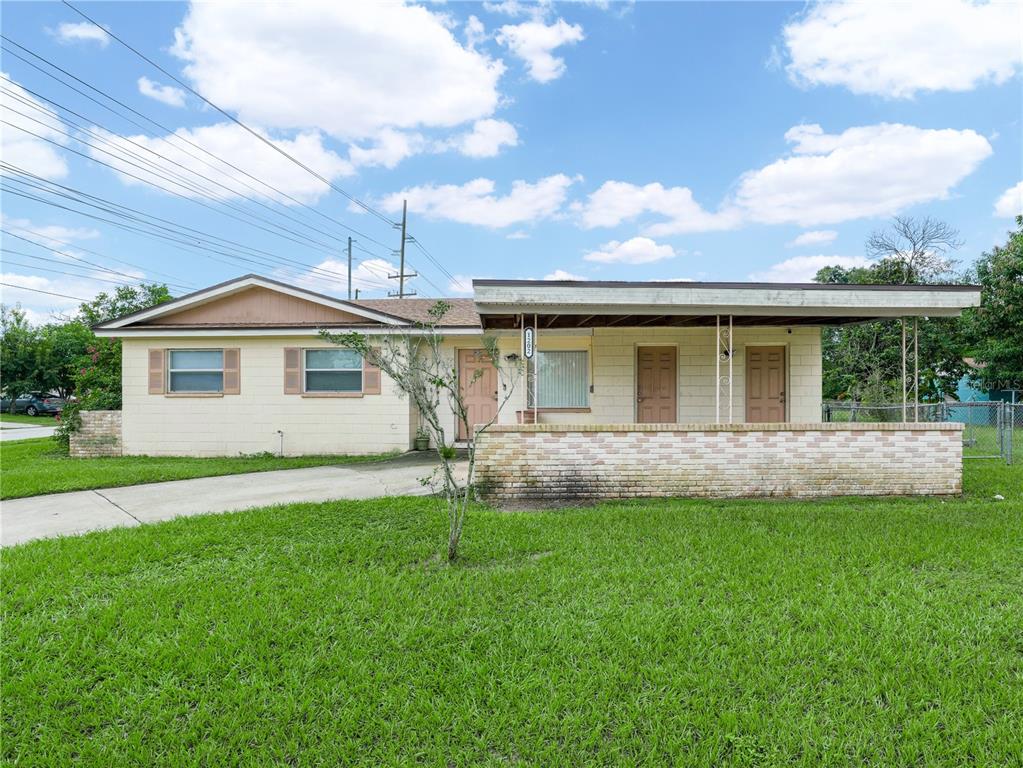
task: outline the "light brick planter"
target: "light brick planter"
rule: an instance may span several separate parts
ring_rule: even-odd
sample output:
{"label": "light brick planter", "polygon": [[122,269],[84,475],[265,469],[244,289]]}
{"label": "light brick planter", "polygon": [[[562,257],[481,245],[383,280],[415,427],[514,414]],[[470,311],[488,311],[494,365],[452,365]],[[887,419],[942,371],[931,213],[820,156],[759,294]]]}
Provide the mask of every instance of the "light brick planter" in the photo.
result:
{"label": "light brick planter", "polygon": [[950,495],[962,492],[962,424],[952,423],[827,424],[740,424],[494,425],[478,438],[476,474],[483,495],[495,501],[593,500],[638,497],[815,497],[849,495]]}
{"label": "light brick planter", "polygon": [[84,411],[80,412],[81,422],[81,429],[70,436],[70,456],[80,458],[122,456],[121,422],[122,411],[104,410],[105,411]]}

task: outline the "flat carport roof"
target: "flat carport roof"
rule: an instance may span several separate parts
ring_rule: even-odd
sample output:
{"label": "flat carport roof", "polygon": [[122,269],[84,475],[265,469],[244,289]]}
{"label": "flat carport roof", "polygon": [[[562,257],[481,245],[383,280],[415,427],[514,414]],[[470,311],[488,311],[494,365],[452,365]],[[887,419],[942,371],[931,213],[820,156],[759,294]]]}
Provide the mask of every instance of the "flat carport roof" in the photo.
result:
{"label": "flat carport roof", "polygon": [[530,325],[535,314],[538,327],[546,328],[669,326],[715,326],[720,316],[731,316],[734,326],[758,326],[837,325],[877,319],[919,316],[956,317],[966,308],[980,304],[980,287],[971,285],[864,285],[820,284],[586,281],[499,280],[482,279],[473,281],[476,306],[485,329],[519,328],[522,315]]}

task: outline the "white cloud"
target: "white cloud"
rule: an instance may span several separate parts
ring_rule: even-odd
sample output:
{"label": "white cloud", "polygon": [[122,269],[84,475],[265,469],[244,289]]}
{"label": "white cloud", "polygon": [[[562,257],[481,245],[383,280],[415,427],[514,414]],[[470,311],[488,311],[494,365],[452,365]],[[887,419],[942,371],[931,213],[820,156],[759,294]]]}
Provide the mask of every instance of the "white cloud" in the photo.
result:
{"label": "white cloud", "polygon": [[[67,163],[55,145],[48,142],[44,138],[60,144],[66,143],[66,137],[62,132],[64,125],[53,110],[30,95],[8,76],[6,71],[3,75],[6,90],[0,93],[0,106],[10,108],[4,110],[5,120],[13,125],[0,124],[0,154],[6,162],[25,171],[51,180],[66,177],[68,173]],[[9,95],[7,91],[13,92],[20,99],[30,102],[33,106],[28,106]],[[31,115],[38,123],[23,117],[11,110]]]}
{"label": "white cloud", "polygon": [[827,244],[833,242],[837,237],[837,232],[833,230],[815,230],[802,233],[792,240],[786,243],[786,247],[802,247],[806,246]]}
{"label": "white cloud", "polygon": [[[971,173],[993,152],[988,140],[972,130],[926,129],[905,125],[884,123],[850,128],[838,134],[826,134],[819,125],[796,125],[784,135],[793,148],[789,155],[739,177],[735,194],[713,211],[703,209],[687,186],[667,187],[655,182],[643,186],[621,181],[607,181],[584,201],[571,204],[583,228],[612,227],[647,214],[654,214],[665,219],[645,224],[641,233],[653,237],[731,229],[750,222],[774,224],[793,223],[803,226],[830,224],[867,217],[887,216],[916,204],[947,198],[955,186]],[[835,239],[829,230],[806,234],[789,245],[821,244]]]}
{"label": "white cloud", "polygon": [[686,187],[665,187],[659,183],[652,183],[642,186],[620,181],[607,181],[598,190],[590,194],[586,202],[576,204],[572,207],[581,214],[581,223],[584,228],[611,227],[646,213],[652,213],[667,217],[667,221],[662,221],[646,227],[644,231],[652,236],[663,236],[682,233],[712,231],[730,229],[740,224],[736,212],[730,210],[714,213],[706,211],[695,201],[691,190]]}
{"label": "white cloud", "polygon": [[561,269],[555,269],[554,271],[548,274],[543,277],[544,280],[573,281],[583,281],[589,279],[584,276],[577,275]]}
{"label": "white cloud", "polygon": [[[347,297],[347,264],[345,260],[328,258],[316,264],[314,270],[310,270],[297,277],[289,273],[279,273],[278,277],[292,284],[311,290],[340,297]],[[397,273],[398,267],[385,259],[375,258],[368,258],[353,264],[352,277],[352,287],[360,289],[360,298],[366,297],[366,294],[386,295],[389,289],[397,287],[397,283],[388,279],[386,275]]]}
{"label": "white cloud", "polygon": [[382,166],[389,169],[393,168],[405,159],[424,150],[427,143],[421,134],[397,131],[386,127],[378,133],[373,144],[368,147],[351,146],[349,150],[349,156],[352,163],[357,166]]}
{"label": "white cloud", "polygon": [[[0,302],[8,306],[19,305],[25,312],[29,322],[38,325],[75,313],[83,300],[88,301],[100,293],[115,290],[117,286],[111,283],[93,279],[85,275],[73,277],[60,275],[46,276],[3,271],[0,275],[0,282],[8,284],[0,287]],[[110,274],[96,271],[95,276],[108,280],[118,280]],[[47,268],[59,269],[59,265],[48,265]],[[144,276],[140,273],[136,273],[139,278]]]}
{"label": "white cloud", "polygon": [[840,222],[858,218],[889,215],[912,205],[947,197],[952,188],[972,172],[993,151],[987,140],[972,130],[934,130],[899,124],[882,124],[850,128],[839,134],[825,134],[819,125],[798,125],[786,132],[786,139],[793,144],[793,154],[742,176],[736,194],[736,202],[751,220],[763,223],[794,223],[804,226]]}
{"label": "white cloud", "polygon": [[480,177],[461,185],[428,185],[413,187],[387,196],[382,202],[384,209],[397,212],[401,210],[402,200],[407,199],[410,210],[432,219],[444,219],[460,223],[495,228],[500,228],[549,218],[561,210],[569,188],[575,180],[563,174],[556,174],[531,183],[521,180],[514,181],[510,192],[503,196],[494,195],[495,181]]}
{"label": "white cloud", "polygon": [[1003,218],[1013,218],[1019,215],[1023,215],[1023,180],[1013,187],[1010,188],[1003,193],[996,202],[994,212],[995,216]]}
{"label": "white cloud", "polygon": [[497,156],[503,146],[516,146],[518,142],[518,135],[514,126],[507,121],[490,118],[476,121],[471,131],[455,138],[452,145],[464,155],[475,158],[484,158]]}
{"label": "white cloud", "polygon": [[815,275],[822,268],[828,266],[839,266],[847,268],[867,266],[871,263],[869,259],[859,256],[854,257],[818,255],[814,256],[799,256],[790,258],[770,266],[766,270],[754,272],[749,275],[750,280],[758,282],[790,282],[797,283],[812,282]]}
{"label": "white cloud", "polygon": [[[100,232],[94,228],[80,227],[68,227],[60,225],[42,225],[27,219],[9,217],[0,212],[0,224],[19,235],[35,240],[44,240],[65,242],[95,239],[100,237]],[[59,242],[54,246],[59,248]]]}
{"label": "white cloud", "polygon": [[530,238],[530,234],[525,231],[519,230],[510,233],[506,235],[506,239],[513,240],[522,240]]}
{"label": "white cloud", "polygon": [[186,95],[184,90],[170,85],[162,85],[143,76],[137,80],[138,89],[141,94],[172,107],[183,107],[185,104],[185,99]]}
{"label": "white cloud", "polygon": [[81,22],[79,23],[61,23],[56,30],[51,32],[61,43],[94,42],[105,48],[109,43],[110,39],[108,33],[90,22]]}
{"label": "white cloud", "polygon": [[[219,173],[191,156],[196,153],[180,140],[187,139],[282,191],[304,202],[313,202],[329,191],[329,187],[235,124],[225,122],[193,129],[181,128],[176,131],[170,144],[142,135],[127,137],[135,144],[145,146],[184,166],[217,180],[228,188],[222,189],[202,180],[197,180],[204,190],[203,195],[225,199],[244,194],[249,196],[262,195],[289,205],[293,202],[225,166]],[[329,180],[354,173],[351,163],[323,146],[322,136],[314,132],[301,133],[291,140],[276,140],[273,142]],[[198,198],[198,193],[178,186],[136,167],[91,150],[100,159],[138,176],[149,179],[162,188]],[[140,150],[126,139],[94,129],[109,141],[137,154]],[[152,162],[180,175],[181,170],[153,156],[148,156]],[[128,184],[141,184],[137,180],[121,174],[122,180]],[[192,154],[186,153],[180,146],[186,146]],[[243,186],[242,180],[255,189]]]}
{"label": "white cloud", "polygon": [[563,19],[559,18],[554,23],[549,25],[538,19],[515,25],[505,25],[500,28],[496,37],[497,42],[508,47],[511,53],[525,62],[530,77],[539,83],[547,83],[560,77],[565,72],[565,63],[563,59],[554,56],[552,52],[561,46],[578,42],[584,39],[582,27],[576,24],[569,24]]}
{"label": "white cloud", "polygon": [[596,251],[588,253],[582,257],[588,261],[603,263],[644,264],[676,257],[676,252],[670,244],[659,244],[647,237],[635,237],[623,242],[613,240],[603,245]]}
{"label": "white cloud", "polygon": [[487,37],[485,27],[482,21],[474,15],[470,15],[464,27],[464,35],[467,47],[474,50],[478,45],[484,41]]}
{"label": "white cloud", "polygon": [[345,141],[374,139],[382,129],[450,128],[491,116],[501,100],[497,86],[504,64],[457,42],[446,15],[419,6],[396,3],[349,3],[327,2],[281,3],[193,3],[177,32],[173,52],[185,61],[184,73],[202,94],[245,120],[272,130],[321,130]]}
{"label": "white cloud", "polygon": [[786,26],[782,32],[789,59],[787,70],[794,82],[809,85],[839,85],[859,93],[906,99],[919,92],[970,90],[984,83],[1004,83],[1020,70],[1023,59],[1020,32],[1023,27],[1023,6],[1015,2],[971,2],[967,0],[931,0],[927,4],[906,2],[820,2]]}
{"label": "white cloud", "polygon": [[449,281],[447,289],[450,294],[460,296],[473,295],[472,276],[461,275],[455,274],[453,280]]}

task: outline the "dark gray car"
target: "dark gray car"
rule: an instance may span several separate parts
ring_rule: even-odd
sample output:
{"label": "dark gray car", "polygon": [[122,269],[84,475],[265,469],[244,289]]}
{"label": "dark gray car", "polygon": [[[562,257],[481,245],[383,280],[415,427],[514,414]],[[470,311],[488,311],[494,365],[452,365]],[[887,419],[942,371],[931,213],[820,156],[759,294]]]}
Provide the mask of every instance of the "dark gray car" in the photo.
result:
{"label": "dark gray car", "polygon": [[[43,393],[36,392],[21,395],[14,400],[14,413],[25,413],[30,416],[59,414],[63,408],[65,399],[51,393]],[[11,398],[2,398],[0,402],[0,412],[11,413]]]}

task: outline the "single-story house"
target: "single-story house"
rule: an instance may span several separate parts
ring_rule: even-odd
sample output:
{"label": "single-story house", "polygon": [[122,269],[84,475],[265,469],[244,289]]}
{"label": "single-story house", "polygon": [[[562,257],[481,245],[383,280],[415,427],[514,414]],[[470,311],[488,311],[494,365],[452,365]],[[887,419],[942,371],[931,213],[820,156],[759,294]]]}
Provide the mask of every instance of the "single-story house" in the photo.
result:
{"label": "single-story house", "polygon": [[[481,348],[484,334],[496,337],[502,356],[521,370],[520,381],[488,434],[480,472],[496,487],[504,487],[495,460],[512,473],[531,475],[524,463],[558,472],[559,461],[520,447],[552,444],[603,446],[585,453],[591,465],[619,449],[612,444],[628,436],[631,455],[657,457],[720,454],[727,464],[702,471],[731,475],[730,461],[750,462],[750,451],[769,458],[761,475],[783,474],[785,446],[816,445],[839,429],[844,444],[875,451],[858,428],[821,424],[821,326],[878,319],[957,315],[980,300],[975,286],[882,286],[744,283],[475,280],[473,298],[446,299],[451,308],[437,325],[455,367],[470,386],[466,401],[474,422],[487,422],[496,412],[500,380]],[[410,449],[418,424],[416,411],[388,378],[354,351],[340,349],[318,336],[320,329],[361,332],[370,338],[418,332],[435,300],[418,298],[343,300],[252,274],[96,326],[97,335],[123,339],[123,402],[119,449],[125,454],[216,456],[271,452],[289,455],[324,453],[374,453]],[[932,452],[925,442],[956,444],[943,425],[900,424],[902,431],[878,432],[877,444],[910,441]],[[562,495],[609,495],[604,485],[579,484],[576,471],[562,485],[533,479],[510,496],[553,487]],[[957,492],[959,479],[940,479],[931,486],[907,478],[871,492]],[[704,492],[691,471],[685,485],[664,481],[665,492]],[[768,492],[792,492],[793,480],[763,481]],[[472,438],[447,413],[452,441]],[[834,493],[858,490],[835,476],[828,488]],[[645,491],[637,480],[615,496]],[[720,452],[716,435],[724,435],[734,450]],[[933,455],[920,463],[934,477]],[[615,463],[619,478],[629,474]]]}

